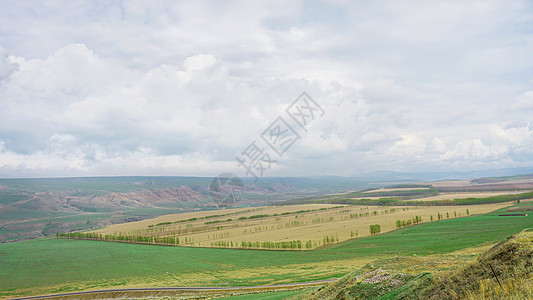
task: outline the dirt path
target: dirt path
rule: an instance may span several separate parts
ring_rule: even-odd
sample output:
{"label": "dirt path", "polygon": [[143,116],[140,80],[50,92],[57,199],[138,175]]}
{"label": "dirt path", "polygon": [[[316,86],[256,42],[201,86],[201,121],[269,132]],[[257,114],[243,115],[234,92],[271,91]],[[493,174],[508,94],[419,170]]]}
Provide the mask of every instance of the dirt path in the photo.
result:
{"label": "dirt path", "polygon": [[101,298],[101,296],[105,296],[105,298],[124,298],[124,296],[117,295],[110,297],[106,294],[126,293],[130,292],[143,293],[166,292],[196,292],[201,293],[210,292],[208,293],[217,292],[231,292],[235,291],[266,292],[281,289],[300,288],[321,285],[335,281],[339,279],[331,279],[327,280],[323,280],[307,282],[285,284],[242,287],[167,287],[145,288],[130,288],[118,289],[100,290],[77,292],[57,294],[36,296],[12,299],[15,300],[37,299],[70,298],[79,298],[81,295],[84,298]]}

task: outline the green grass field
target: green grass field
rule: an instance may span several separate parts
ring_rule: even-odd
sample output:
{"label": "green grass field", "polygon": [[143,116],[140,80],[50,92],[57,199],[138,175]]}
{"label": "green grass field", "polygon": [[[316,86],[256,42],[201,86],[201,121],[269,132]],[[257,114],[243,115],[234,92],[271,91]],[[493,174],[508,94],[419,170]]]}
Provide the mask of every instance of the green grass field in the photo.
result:
{"label": "green grass field", "polygon": [[[532,208],[526,217],[500,217],[497,212],[482,215],[432,222],[408,227],[385,234],[366,238],[360,238],[313,251],[297,252],[170,247],[106,242],[54,239],[40,239],[0,245],[0,295],[4,297],[100,288],[110,288],[120,286],[159,286],[170,283],[174,285],[188,285],[181,279],[197,274],[195,285],[224,285],[241,286],[315,280],[342,276],[345,272],[322,274],[321,269],[314,269],[305,276],[293,272],[290,268],[280,269],[280,267],[291,265],[303,265],[317,263],[334,264],[335,261],[396,256],[442,254],[486,243],[496,243],[514,233],[533,226]],[[230,278],[224,274],[258,268],[277,268],[274,273],[265,272],[262,277],[244,272]],[[528,203],[521,203],[521,207],[527,207]]]}

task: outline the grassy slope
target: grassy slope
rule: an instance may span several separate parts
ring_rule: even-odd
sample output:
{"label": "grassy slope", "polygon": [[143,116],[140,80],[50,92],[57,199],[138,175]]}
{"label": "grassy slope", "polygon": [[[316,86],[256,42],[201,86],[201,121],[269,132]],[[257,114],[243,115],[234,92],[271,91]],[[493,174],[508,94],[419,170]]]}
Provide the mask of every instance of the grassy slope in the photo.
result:
{"label": "grassy slope", "polygon": [[[376,258],[394,255],[422,255],[446,253],[488,242],[494,243],[503,240],[508,236],[525,228],[533,227],[533,216],[530,211],[528,217],[499,217],[496,212],[491,214],[433,222],[405,228],[387,234],[366,238],[361,238],[318,250],[306,252],[289,252],[169,247],[72,240],[43,239],[0,245],[0,284],[1,296],[16,294],[16,290],[27,288],[31,290],[44,286],[57,286],[57,291],[96,287],[109,287],[128,283],[129,278],[159,278],[163,278],[167,272],[177,275],[191,273],[216,272],[253,268],[309,263],[368,257]],[[266,275],[263,279],[253,278],[256,285],[259,281],[265,284],[279,282],[285,279],[292,281],[316,280],[318,278],[292,277],[289,269],[285,274]],[[245,273],[238,280],[218,279],[218,284],[247,285],[252,278],[247,278]],[[83,286],[69,285],[76,282],[87,282]],[[207,284],[217,283],[217,280],[210,280]]]}
{"label": "grassy slope", "polygon": [[420,299],[443,299],[447,298],[474,299],[531,299],[533,295],[533,232],[524,231],[513,236],[489,250],[472,263],[468,265],[438,277],[434,284],[420,295]]}
{"label": "grassy slope", "polygon": [[[323,288],[305,291],[289,299],[327,300],[332,299],[473,299],[530,299],[533,295],[533,232],[523,231],[512,236],[487,251],[469,263],[457,266],[445,272],[437,273],[433,272],[429,273],[419,270],[419,274],[407,274],[386,263],[384,268],[378,267],[373,263],[349,274],[336,282],[329,284]],[[498,276],[499,284],[493,274]],[[430,258],[435,259],[434,255]]]}

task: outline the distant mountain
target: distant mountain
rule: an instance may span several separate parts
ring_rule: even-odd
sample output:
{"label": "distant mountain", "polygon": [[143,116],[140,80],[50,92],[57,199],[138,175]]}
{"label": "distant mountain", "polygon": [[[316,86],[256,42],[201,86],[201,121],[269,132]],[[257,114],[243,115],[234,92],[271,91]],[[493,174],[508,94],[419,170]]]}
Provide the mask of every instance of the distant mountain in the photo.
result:
{"label": "distant mountain", "polygon": [[393,181],[425,181],[448,180],[457,179],[462,180],[485,177],[492,177],[511,176],[529,174],[533,174],[533,167],[527,168],[510,168],[494,169],[470,171],[438,171],[416,172],[406,172],[384,171],[375,171],[363,173],[363,174],[354,176],[354,178],[373,178],[380,181],[388,180]]}

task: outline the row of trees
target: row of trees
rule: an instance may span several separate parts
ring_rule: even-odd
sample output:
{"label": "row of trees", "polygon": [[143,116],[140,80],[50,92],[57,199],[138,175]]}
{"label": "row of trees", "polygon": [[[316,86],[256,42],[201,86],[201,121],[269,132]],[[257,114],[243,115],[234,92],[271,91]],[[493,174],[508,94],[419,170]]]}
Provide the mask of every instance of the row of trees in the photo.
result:
{"label": "row of trees", "polygon": [[[285,250],[309,250],[317,247],[318,244],[309,239],[304,245],[301,240],[291,240],[293,241],[271,242],[259,242],[241,241],[240,245],[238,242],[226,241],[217,241],[209,243],[213,247],[221,247],[225,248],[234,247],[249,249],[262,249]],[[326,245],[339,242],[338,235],[327,235],[323,237],[323,245]],[[320,245],[319,241],[318,245]]]}
{"label": "row of trees", "polygon": [[[440,220],[444,219],[444,215],[440,213],[437,214],[437,219]],[[446,212],[446,218],[449,218],[449,214],[450,213]]]}
{"label": "row of trees", "polygon": [[[240,245],[242,248],[253,249],[265,249],[288,250],[302,250],[304,246],[300,240],[291,240],[293,241],[271,242],[250,242],[242,241]],[[305,246],[309,250],[312,246],[311,241],[308,241]]]}
{"label": "row of trees", "polygon": [[338,235],[331,235],[329,236],[327,235],[323,237],[323,244],[325,245],[338,242],[339,240]]}
{"label": "row of trees", "polygon": [[[396,223],[396,228],[399,228],[415,224],[422,222],[422,220],[421,216],[415,216],[414,218],[405,220],[397,220]],[[437,220],[441,220],[444,219],[444,214],[438,213],[437,214]],[[454,217],[459,217],[461,216],[460,212],[459,215],[455,210],[454,213]],[[470,214],[469,209],[466,209],[466,213],[467,217]],[[446,218],[450,218],[450,216],[449,212],[446,212]],[[430,215],[430,221],[434,221],[433,215]]]}
{"label": "row of trees", "polygon": [[361,213],[357,214],[359,213],[350,214],[350,218],[356,218],[365,216],[369,216],[370,214],[370,212],[364,212],[366,213]]}
{"label": "row of trees", "polygon": [[[224,214],[219,214],[211,215],[200,217],[195,217],[187,219],[179,220],[172,222],[164,222],[153,225],[148,225],[148,228],[152,228],[155,226],[163,226],[171,224],[187,222],[201,220],[205,219],[221,217],[231,215],[246,213],[254,210],[256,209],[250,209],[248,210]],[[229,219],[225,221],[229,221],[232,219]]]}
{"label": "row of trees", "polygon": [[[271,215],[269,214],[263,214],[248,216],[249,217],[243,216],[236,219],[238,220],[245,220],[261,218],[272,217],[283,216],[295,214],[300,214],[328,210],[341,208],[344,206],[334,206],[336,207],[324,208],[316,209],[302,210],[291,212],[284,212],[279,214],[275,213]],[[205,222],[204,224],[210,224],[233,221],[233,219],[228,219],[226,220],[218,220]],[[181,221],[188,221],[202,219],[210,217],[218,217],[227,215],[231,214],[226,214],[222,215],[207,216],[202,218],[194,218],[186,220]],[[241,212],[231,213],[232,214],[237,214]],[[161,223],[156,225],[157,226],[163,223]],[[299,218],[296,215],[295,218]],[[281,218],[276,218],[277,220]],[[249,211],[244,211],[247,212]]]}
{"label": "row of trees", "polygon": [[[368,212],[360,213],[354,213],[349,215],[349,216],[351,219],[361,217],[373,215],[375,216],[378,215],[378,211],[373,211],[372,213]],[[396,208],[392,208],[390,209],[386,209],[382,211],[381,210],[381,214],[385,214],[392,213],[396,212]],[[402,211],[408,210],[410,208],[401,208]]]}
{"label": "row of trees", "polygon": [[[107,234],[75,232],[68,233],[57,233],[56,238],[65,238],[102,241],[111,241],[159,245],[180,245],[180,241],[179,237],[137,236],[139,235]],[[291,240],[293,241],[271,242],[258,242],[242,241],[239,245],[237,242],[229,241],[217,241],[209,243],[213,247],[232,247],[230,248],[237,247],[249,249],[265,249],[288,250],[298,250],[311,249],[316,245],[309,239],[304,245],[301,240]],[[194,241],[190,238],[184,237],[182,245],[194,245]],[[338,241],[338,237],[332,236],[327,238],[328,243]]]}
{"label": "row of trees", "polygon": [[88,240],[109,241],[114,241],[136,243],[149,244],[172,245],[179,245],[180,241],[179,237],[173,237],[151,236],[130,235],[116,234],[108,234],[76,232],[72,232],[68,233],[56,233],[56,237],[61,238],[67,238]]}
{"label": "row of trees", "polygon": [[422,217],[420,216],[416,216],[411,219],[403,220],[397,220],[396,223],[396,228],[399,228],[415,224],[422,222]]}
{"label": "row of trees", "polygon": [[211,242],[210,245],[216,247],[225,247],[223,248],[230,247],[234,247],[234,245],[233,241],[214,241],[216,242]]}
{"label": "row of trees", "polygon": [[373,224],[375,225],[370,225],[370,234],[373,235],[379,234],[381,231],[381,226],[378,224]]}
{"label": "row of trees", "polygon": [[[211,247],[232,248],[257,249],[282,250],[309,250],[317,246],[317,243],[309,240],[304,244],[301,240],[291,240],[293,241],[273,242],[261,242],[241,241],[241,243],[230,241],[219,241],[211,242],[210,245]],[[335,236],[327,237],[328,243],[335,240]]]}

